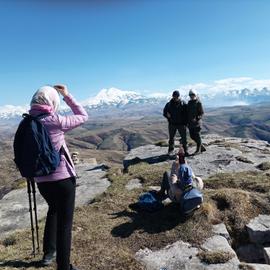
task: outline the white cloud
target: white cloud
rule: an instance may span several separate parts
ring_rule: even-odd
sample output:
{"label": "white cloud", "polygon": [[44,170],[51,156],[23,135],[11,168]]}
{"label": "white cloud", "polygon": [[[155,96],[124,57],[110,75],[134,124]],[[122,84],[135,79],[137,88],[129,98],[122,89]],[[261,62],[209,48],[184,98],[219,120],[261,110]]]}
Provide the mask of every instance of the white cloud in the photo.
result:
{"label": "white cloud", "polygon": [[[251,77],[230,77],[232,78],[227,78],[206,83],[202,82],[191,84],[181,85],[175,89],[180,91],[181,96],[187,96],[190,89],[196,90],[200,94],[215,94],[219,92],[224,92],[232,90],[241,90],[245,88],[252,90],[256,88],[260,90],[265,87],[270,88],[270,79],[263,80],[255,79]],[[172,91],[161,91],[154,92],[146,91],[143,92],[149,97],[166,97],[171,96]]]}
{"label": "white cloud", "polygon": [[240,90],[245,88],[252,89],[250,90],[257,88],[257,89],[261,89],[265,87],[270,88],[270,79],[266,80],[260,80],[249,77],[234,77],[232,78],[228,78],[214,81],[207,84],[205,83],[197,83],[193,84],[185,85],[179,87],[180,91],[184,91],[186,92],[191,88],[202,94],[209,93],[214,93],[226,91],[231,90]]}
{"label": "white cloud", "polygon": [[153,92],[155,93],[148,94],[147,97],[152,98],[166,98],[170,97],[170,94],[168,94],[160,92]]}

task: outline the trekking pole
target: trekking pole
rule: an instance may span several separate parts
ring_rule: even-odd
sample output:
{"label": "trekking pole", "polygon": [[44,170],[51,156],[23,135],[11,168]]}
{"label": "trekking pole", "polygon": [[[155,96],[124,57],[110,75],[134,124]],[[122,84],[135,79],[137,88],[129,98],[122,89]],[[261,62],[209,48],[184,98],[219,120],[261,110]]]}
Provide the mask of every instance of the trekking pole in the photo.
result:
{"label": "trekking pole", "polygon": [[35,218],[36,234],[37,250],[38,254],[40,250],[39,241],[39,228],[38,223],[37,212],[36,195],[36,190],[35,183],[33,178],[31,178],[32,191],[33,195],[34,209]]}
{"label": "trekking pole", "polygon": [[30,217],[31,225],[32,241],[33,254],[35,257],[35,239],[34,232],[33,217],[32,208],[31,191],[31,186],[30,182],[31,180],[27,178],[27,189],[29,200],[29,207]]}

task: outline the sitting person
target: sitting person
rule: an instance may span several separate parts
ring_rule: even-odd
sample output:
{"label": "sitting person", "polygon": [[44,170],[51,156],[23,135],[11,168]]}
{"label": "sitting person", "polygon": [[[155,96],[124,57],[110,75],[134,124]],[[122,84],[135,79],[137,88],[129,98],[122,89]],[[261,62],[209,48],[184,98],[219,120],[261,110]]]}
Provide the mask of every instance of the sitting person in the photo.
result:
{"label": "sitting person", "polygon": [[183,192],[184,191],[192,187],[196,187],[199,191],[203,189],[203,182],[201,178],[195,176],[190,166],[186,163],[185,158],[185,154],[183,149],[180,145],[180,148],[175,161],[173,163],[171,168],[171,172],[164,172],[163,179],[161,184],[161,188],[158,192],[159,198],[164,198],[168,196],[173,202],[179,203]]}

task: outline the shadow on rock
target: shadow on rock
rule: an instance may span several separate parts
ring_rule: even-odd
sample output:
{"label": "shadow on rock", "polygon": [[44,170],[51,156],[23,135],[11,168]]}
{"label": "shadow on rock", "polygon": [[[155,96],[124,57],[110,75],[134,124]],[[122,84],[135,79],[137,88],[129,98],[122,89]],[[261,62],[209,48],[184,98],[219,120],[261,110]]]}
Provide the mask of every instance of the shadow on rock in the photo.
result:
{"label": "shadow on rock", "polygon": [[179,223],[184,223],[186,220],[186,218],[182,216],[181,217],[179,205],[170,203],[160,210],[156,212],[142,212],[137,209],[135,204],[131,204],[130,207],[135,212],[131,212],[126,210],[111,214],[115,217],[112,218],[130,217],[130,222],[127,222],[113,228],[111,234],[115,237],[127,238],[128,237],[137,230],[138,230],[152,234],[156,234],[174,229]]}
{"label": "shadow on rock", "polygon": [[41,266],[40,261],[32,261],[32,262],[17,260],[10,260],[8,261],[4,261],[0,262],[0,268],[12,267],[15,268],[24,268],[22,269],[33,267],[38,268],[42,267],[42,264]]}

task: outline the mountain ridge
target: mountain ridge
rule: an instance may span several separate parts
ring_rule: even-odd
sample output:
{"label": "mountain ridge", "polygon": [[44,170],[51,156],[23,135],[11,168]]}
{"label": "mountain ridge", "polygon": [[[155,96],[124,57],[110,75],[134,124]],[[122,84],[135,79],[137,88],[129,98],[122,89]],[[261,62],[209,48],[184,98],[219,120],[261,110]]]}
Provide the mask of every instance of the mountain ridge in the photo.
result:
{"label": "mountain ridge", "polygon": [[[95,97],[89,98],[80,103],[89,111],[96,110],[111,110],[113,107],[124,111],[125,109],[134,110],[138,109],[141,106],[152,106],[153,110],[164,105],[170,98],[170,94],[166,95],[155,95],[153,94],[148,96],[132,91],[124,91],[113,87],[108,89],[102,89]],[[264,87],[260,89],[256,88],[252,89],[245,88],[240,90],[232,90],[209,93],[201,93],[199,96],[205,107],[218,107],[227,106],[246,105],[257,104],[261,102],[270,102],[270,89]],[[8,120],[17,118],[29,110],[29,106],[25,105],[23,106],[5,105],[0,107],[0,120]],[[61,107],[60,113],[67,113],[71,110],[65,105]],[[182,99],[188,101],[188,95],[181,95]]]}

